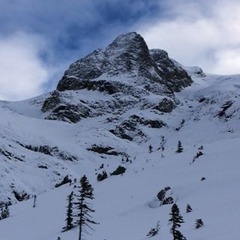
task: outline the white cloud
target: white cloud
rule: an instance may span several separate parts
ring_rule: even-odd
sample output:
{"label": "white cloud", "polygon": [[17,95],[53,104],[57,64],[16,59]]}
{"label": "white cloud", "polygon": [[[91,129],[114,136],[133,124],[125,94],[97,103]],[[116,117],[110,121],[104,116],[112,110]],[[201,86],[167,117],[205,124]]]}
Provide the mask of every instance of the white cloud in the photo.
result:
{"label": "white cloud", "polygon": [[[198,65],[204,69],[207,72],[223,74],[231,74],[240,73],[240,59],[239,55],[240,51],[240,14],[240,2],[233,0],[219,0],[211,2],[209,1],[207,5],[203,2],[199,3],[191,1],[177,1],[173,1],[175,5],[172,5],[172,12],[173,16],[167,20],[158,20],[155,24],[142,26],[137,31],[142,34],[150,48],[161,48],[166,50],[170,56],[185,65]],[[205,5],[200,5],[202,3]]]}
{"label": "white cloud", "polygon": [[217,51],[215,55],[216,62],[212,70],[214,72],[221,72],[221,69],[225,71],[223,72],[234,74],[239,74],[240,72],[240,48],[233,48],[231,49],[226,49]]}
{"label": "white cloud", "polygon": [[34,35],[23,33],[17,33],[0,39],[0,99],[9,100],[15,100],[24,99],[35,96],[43,92],[43,84],[46,83],[49,78],[49,70],[42,62],[40,55],[41,51],[46,47],[44,41],[38,37]]}

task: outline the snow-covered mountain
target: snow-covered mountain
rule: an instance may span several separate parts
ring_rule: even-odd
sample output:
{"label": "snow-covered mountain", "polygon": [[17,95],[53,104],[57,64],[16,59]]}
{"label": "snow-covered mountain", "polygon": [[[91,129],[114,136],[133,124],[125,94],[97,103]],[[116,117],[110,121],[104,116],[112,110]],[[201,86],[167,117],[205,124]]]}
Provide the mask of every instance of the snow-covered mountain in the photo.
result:
{"label": "snow-covered mountain", "polygon": [[[237,240],[240,234],[238,224],[240,192],[238,185],[240,178],[239,170],[240,110],[240,75],[228,76],[206,74],[198,67],[185,67],[170,58],[166,52],[158,49],[150,50],[142,37],[135,32],[118,36],[106,49],[99,49],[70,65],[54,91],[28,100],[16,102],[0,101],[0,132],[1,136],[0,149],[0,172],[1,176],[0,195],[0,203],[10,203],[10,217],[0,221],[1,239],[6,240],[51,240],[61,236],[61,240],[77,239],[78,228],[61,233],[66,217],[67,196],[73,189],[68,180],[80,179],[85,173],[94,187],[95,199],[92,204],[96,211],[92,216],[99,223],[85,239],[117,239],[135,240],[148,239],[147,234],[160,223],[158,234],[151,239],[172,239],[169,222],[171,208],[173,202],[177,203],[185,221],[180,230],[187,239],[226,239]],[[125,173],[117,176],[111,175],[118,166],[122,166],[126,169]],[[195,229],[196,219],[202,219],[205,225],[199,229]],[[102,181],[96,178],[105,171],[108,177]],[[33,195],[37,195],[37,207],[33,208]],[[186,213],[187,203],[191,205],[193,212]],[[176,153],[180,141],[183,149],[182,153]]]}

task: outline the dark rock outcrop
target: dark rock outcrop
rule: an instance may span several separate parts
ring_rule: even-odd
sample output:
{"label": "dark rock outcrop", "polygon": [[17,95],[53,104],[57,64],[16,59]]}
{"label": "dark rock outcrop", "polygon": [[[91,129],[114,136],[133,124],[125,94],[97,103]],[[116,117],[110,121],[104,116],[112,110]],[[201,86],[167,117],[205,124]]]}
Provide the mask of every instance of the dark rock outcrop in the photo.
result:
{"label": "dark rock outcrop", "polygon": [[74,161],[78,160],[78,158],[76,156],[72,155],[68,152],[64,151],[60,151],[57,146],[51,147],[47,145],[36,146],[30,145],[25,145],[19,142],[18,143],[19,145],[31,151],[41,153],[47,155],[56,157],[63,160]]}
{"label": "dark rock outcrop", "polygon": [[163,205],[170,204],[174,203],[174,198],[173,200],[172,194],[171,187],[166,187],[160,191],[157,195],[158,200],[160,201],[160,205]]}
{"label": "dark rock outcrop", "polygon": [[166,123],[158,119],[148,119],[134,114],[130,116],[127,120],[125,120],[115,127],[115,128],[110,130],[110,132],[120,138],[125,139],[131,141],[139,139],[143,140],[147,137],[141,129],[141,126],[145,126],[149,128],[158,128],[167,127]]}
{"label": "dark rock outcrop", "polygon": [[125,174],[126,168],[120,165],[110,174],[111,176],[116,175],[122,175],[124,172]]}
{"label": "dark rock outcrop", "polygon": [[231,101],[227,101],[226,104],[225,102],[223,106],[222,106],[220,111],[218,112],[217,116],[221,118],[222,117],[228,118],[229,117],[226,112],[233,104],[233,102]]}
{"label": "dark rock outcrop", "polygon": [[161,112],[166,113],[170,113],[176,106],[176,105],[173,101],[173,100],[165,98],[161,100],[158,105],[153,108]]}
{"label": "dark rock outcrop", "polygon": [[103,171],[103,172],[98,174],[97,177],[97,181],[102,181],[108,178],[108,176],[106,172],[107,171]]}
{"label": "dark rock outcrop", "polygon": [[87,148],[88,151],[97,152],[95,153],[102,154],[117,156],[120,155],[124,155],[126,154],[115,150],[113,150],[115,149],[109,146],[102,146],[94,144],[95,145],[93,145],[89,148]]}
{"label": "dark rock outcrop", "polygon": [[86,107],[81,104],[76,105],[68,104],[60,104],[59,106],[58,104],[48,116],[47,119],[52,120],[59,120],[68,122],[75,123],[79,122],[82,118],[87,118],[90,114],[90,110]]}
{"label": "dark rock outcrop", "polygon": [[182,90],[184,88],[188,86],[193,82],[188,74],[177,62],[170,59],[166,51],[158,49],[154,49],[149,51],[152,57],[157,65],[160,72],[160,75],[163,76],[163,77],[165,81],[164,82],[169,89],[174,92],[178,92]]}

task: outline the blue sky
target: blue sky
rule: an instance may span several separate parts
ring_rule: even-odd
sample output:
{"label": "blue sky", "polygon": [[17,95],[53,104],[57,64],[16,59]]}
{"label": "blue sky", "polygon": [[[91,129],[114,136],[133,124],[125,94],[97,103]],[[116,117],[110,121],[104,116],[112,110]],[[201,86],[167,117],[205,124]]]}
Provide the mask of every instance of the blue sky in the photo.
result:
{"label": "blue sky", "polygon": [[217,0],[213,1],[201,0],[79,0],[0,0],[1,13],[0,18],[0,98],[10,100],[25,99],[54,89],[63,73],[72,62],[98,48],[103,48],[113,40],[117,35],[131,31],[136,31],[144,37],[149,47],[165,49],[172,58],[185,65],[198,65],[208,72],[227,74],[240,73],[240,32],[239,21],[240,3],[236,0]]}

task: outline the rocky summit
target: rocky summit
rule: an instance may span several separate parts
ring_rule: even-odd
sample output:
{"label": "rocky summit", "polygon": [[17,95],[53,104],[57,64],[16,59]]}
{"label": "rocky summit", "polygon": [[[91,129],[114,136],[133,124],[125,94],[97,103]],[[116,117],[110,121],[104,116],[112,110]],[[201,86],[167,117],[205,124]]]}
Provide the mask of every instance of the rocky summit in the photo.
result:
{"label": "rocky summit", "polygon": [[[100,49],[96,50],[87,56],[77,61],[71,65],[57,85],[57,89],[47,98],[42,107],[42,111],[47,113],[46,119],[60,120],[75,123],[84,118],[97,116],[109,113],[124,112],[131,108],[150,108],[155,109],[161,112],[170,112],[177,103],[173,92],[179,92],[184,88],[191,85],[192,79],[184,69],[175,61],[170,59],[168,55],[165,51],[159,49],[149,50],[147,45],[143,38],[138,34],[133,32],[118,36],[105,50]],[[95,95],[100,92],[102,94],[108,95],[111,101],[94,101]],[[83,91],[88,91],[89,100],[84,100],[81,93]]]}

